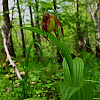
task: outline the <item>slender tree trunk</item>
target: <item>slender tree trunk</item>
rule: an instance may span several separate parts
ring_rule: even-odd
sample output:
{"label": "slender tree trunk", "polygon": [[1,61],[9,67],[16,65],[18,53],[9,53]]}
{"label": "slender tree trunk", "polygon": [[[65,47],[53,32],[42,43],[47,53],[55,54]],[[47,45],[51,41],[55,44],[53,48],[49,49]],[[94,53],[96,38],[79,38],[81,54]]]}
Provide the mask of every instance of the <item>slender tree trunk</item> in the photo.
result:
{"label": "slender tree trunk", "polygon": [[[31,26],[34,27],[33,18],[32,12],[31,3],[29,1],[29,10],[30,14]],[[35,33],[33,32],[32,31],[33,41],[35,41]],[[35,49],[36,48],[36,44],[34,44]]]}
{"label": "slender tree trunk", "polygon": [[86,26],[84,26],[86,30],[85,33],[85,38],[86,36],[85,40],[86,44],[85,45],[85,50],[88,52],[94,53],[93,52],[90,45],[88,33],[87,26],[86,22],[85,25]]}
{"label": "slender tree trunk", "polygon": [[[38,8],[39,4],[38,6],[38,0],[35,0],[36,6],[36,27],[39,28],[40,28],[39,23],[39,15]],[[41,45],[41,41],[40,34],[37,33],[37,39],[39,44]],[[39,52],[40,55],[40,49],[38,45],[36,45],[36,52],[37,50],[36,54],[37,56]],[[38,58],[41,59],[41,57]]]}
{"label": "slender tree trunk", "polygon": [[88,3],[87,0],[86,1],[86,21],[84,26],[85,28],[86,41],[86,47],[85,45],[86,49],[87,52],[92,52],[93,54],[93,52],[90,45],[88,33],[87,18],[88,7]]}
{"label": "slender tree trunk", "polygon": [[79,15],[79,7],[78,2],[80,1],[76,0],[75,1],[75,6],[76,18],[76,26],[78,38],[78,50],[79,52],[83,50],[81,49],[84,49],[84,42],[82,34],[83,34],[80,28]]}
{"label": "slender tree trunk", "polygon": [[[2,53],[6,50],[3,50],[3,40],[2,35],[0,30],[0,43],[1,49],[0,47],[0,52],[3,52],[1,53],[0,54],[0,63],[2,59],[2,63],[3,62],[5,61],[1,58],[3,57],[4,59],[4,54]],[[1,24],[1,19],[0,22]]]}
{"label": "slender tree trunk", "polygon": [[[96,39],[96,55],[100,60],[100,0],[98,0],[98,1],[95,6],[94,8],[94,4],[92,4],[90,0],[89,0],[90,4],[88,6],[89,11],[91,16],[91,18],[94,22],[97,28]],[[96,8],[96,10],[93,9]]]}
{"label": "slender tree trunk", "polygon": [[[59,48],[57,46],[57,58],[59,63],[62,64],[62,60],[63,60],[62,56],[61,56]],[[53,4],[55,12],[57,11],[57,7],[56,0],[53,0]],[[56,34],[58,35],[56,36],[58,39],[59,36],[57,32]],[[57,27],[56,30],[58,29]]]}
{"label": "slender tree trunk", "polygon": [[53,0],[53,4],[55,12],[57,9],[56,4],[56,0]]}
{"label": "slender tree trunk", "polygon": [[[19,4],[19,0],[17,0],[17,7],[19,15],[19,17],[20,27],[23,27],[22,22],[22,18],[20,9]],[[25,42],[23,29],[21,29],[22,39],[23,51],[23,55],[25,58]]]}
{"label": "slender tree trunk", "polygon": [[96,55],[100,60],[100,0],[99,0],[97,4],[97,8],[95,12],[94,16],[96,23],[97,27],[97,31],[96,44]]}
{"label": "slender tree trunk", "polygon": [[[0,44],[1,48],[0,46],[0,52],[4,52],[2,51],[3,49],[3,40],[2,35],[0,30]],[[0,63],[2,59],[3,61],[2,57],[4,56],[3,53],[0,53]]]}
{"label": "slender tree trunk", "polygon": [[[12,26],[10,22],[9,14],[8,11],[9,13],[8,0],[3,0],[3,14],[4,20],[4,24],[3,24],[5,29],[4,32],[6,39],[7,43],[6,43],[10,54],[11,56],[16,57],[15,53],[14,52],[13,45],[12,36],[11,32]],[[5,52],[4,50],[3,52]]]}
{"label": "slender tree trunk", "polygon": [[93,52],[90,45],[89,40],[88,33],[86,31],[86,51],[88,52],[92,52],[93,54]]}

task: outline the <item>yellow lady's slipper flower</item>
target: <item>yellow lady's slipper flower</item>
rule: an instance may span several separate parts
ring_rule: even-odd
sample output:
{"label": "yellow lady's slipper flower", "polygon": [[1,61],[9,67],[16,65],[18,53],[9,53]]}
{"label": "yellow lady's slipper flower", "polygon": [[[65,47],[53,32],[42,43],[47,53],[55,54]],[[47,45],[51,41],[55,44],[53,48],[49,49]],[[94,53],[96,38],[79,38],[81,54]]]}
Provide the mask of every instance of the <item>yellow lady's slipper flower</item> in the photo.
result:
{"label": "yellow lady's slipper flower", "polygon": [[57,25],[61,27],[61,31],[63,36],[64,36],[63,32],[63,28],[61,24],[57,18],[49,13],[45,13],[43,16],[42,24],[42,28],[43,32],[45,31],[49,33],[53,31],[54,31],[57,38],[56,29],[56,22],[57,24]]}

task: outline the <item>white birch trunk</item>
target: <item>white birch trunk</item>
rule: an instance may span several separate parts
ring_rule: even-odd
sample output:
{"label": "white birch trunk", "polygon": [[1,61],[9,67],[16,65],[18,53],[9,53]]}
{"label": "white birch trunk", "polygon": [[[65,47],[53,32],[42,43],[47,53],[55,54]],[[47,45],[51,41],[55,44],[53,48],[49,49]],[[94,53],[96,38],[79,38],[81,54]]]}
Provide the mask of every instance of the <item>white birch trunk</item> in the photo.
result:
{"label": "white birch trunk", "polygon": [[[92,2],[89,0],[88,0],[90,4],[88,6],[89,12],[91,16],[91,18],[92,18],[94,22],[97,27],[97,31],[96,36],[97,34],[96,39],[96,54],[97,56],[100,52],[99,45],[100,47],[100,0],[97,1],[99,2],[95,4],[95,6],[95,7],[94,7],[94,3],[93,5]],[[95,8],[96,7],[96,10],[93,9]],[[99,55],[99,57],[100,57],[100,56]]]}
{"label": "white birch trunk", "polygon": [[21,77],[19,72],[15,64],[12,60],[7,47],[6,43],[6,39],[4,34],[2,28],[0,28],[2,36],[4,39],[4,45],[5,51],[7,55],[7,60],[9,60],[10,64],[10,66],[11,64],[13,68],[14,67],[16,73],[18,78],[22,80],[22,77]]}

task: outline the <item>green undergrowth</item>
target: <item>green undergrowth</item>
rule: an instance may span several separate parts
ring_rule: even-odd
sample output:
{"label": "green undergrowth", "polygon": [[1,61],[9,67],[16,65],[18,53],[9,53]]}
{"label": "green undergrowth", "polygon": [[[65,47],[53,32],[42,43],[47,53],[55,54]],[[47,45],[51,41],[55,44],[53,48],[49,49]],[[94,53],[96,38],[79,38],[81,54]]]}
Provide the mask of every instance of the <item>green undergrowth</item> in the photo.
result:
{"label": "green undergrowth", "polygon": [[[44,98],[44,100],[49,99],[49,100],[51,99],[52,100],[56,98],[56,100],[60,98],[61,100],[62,96],[60,90],[60,85],[58,84],[62,84],[59,82],[64,79],[63,75],[63,71],[62,66],[57,63],[57,59],[54,57],[43,57],[43,59],[38,62],[38,60],[33,60],[37,58],[31,59],[29,59],[29,65],[31,69],[28,74],[27,87],[27,98],[30,98],[25,100],[39,100],[37,99],[42,100],[39,98]],[[14,70],[11,66],[8,71],[8,69],[3,69],[1,65],[0,67],[0,100],[20,100],[22,99],[21,94],[22,96],[22,85],[20,81],[16,76],[16,74],[14,77],[14,74],[10,72],[11,69]],[[100,74],[100,69],[99,64],[96,57],[95,56],[91,54],[86,52],[82,52],[81,56],[84,62],[84,64],[86,67],[84,69],[84,77],[85,77],[84,81],[91,82],[92,82],[92,85],[94,93],[94,100],[99,100],[100,84],[100,78],[99,80]],[[21,61],[17,66],[20,72],[25,70],[23,68],[21,65]],[[26,76],[22,75],[23,78]],[[16,85],[19,84],[18,86]]]}
{"label": "green undergrowth", "polygon": [[[61,66],[57,63],[56,62],[57,59],[52,57],[53,58],[47,57],[49,58],[45,58],[38,62],[36,59],[36,61],[32,59],[30,59],[29,64],[29,65],[31,69],[28,74],[27,87],[27,98],[37,98],[42,97],[40,98],[45,98],[45,100],[48,98],[48,99],[53,98],[59,98],[57,97],[61,98],[61,96],[59,86],[58,84],[62,77],[62,71]],[[16,74],[14,77],[13,73],[9,72],[11,69],[13,70],[15,70],[11,68],[13,67],[10,67],[9,71],[7,69],[3,70],[1,66],[0,69],[0,71],[4,73],[4,75],[0,74],[0,100],[22,100],[23,97],[21,96],[23,95],[22,90],[22,85],[23,85],[20,80],[16,77]],[[22,66],[21,65],[20,63],[18,66],[17,66],[20,72],[23,71],[24,71]],[[24,78],[25,76],[26,75],[21,76]]]}
{"label": "green undergrowth", "polygon": [[[5,71],[1,65],[0,67],[0,73],[1,71],[0,78],[0,98],[1,100],[5,98],[5,100],[24,100],[30,100],[32,99],[39,100],[37,99],[44,100],[42,99],[47,100],[92,100],[93,98],[93,91],[94,93],[94,99],[99,97],[99,95],[97,95],[99,91],[99,74],[100,76],[99,69],[99,64],[95,56],[86,52],[82,52],[81,57],[82,58],[77,57],[74,59],[72,59],[71,54],[68,48],[53,35],[53,34],[45,33],[44,34],[42,30],[36,28],[24,27],[24,29],[39,33],[39,34],[47,36],[47,34],[48,34],[48,38],[59,47],[59,48],[63,54],[63,61],[62,65],[59,65],[58,61],[57,63],[57,58],[53,55],[52,55],[48,57],[44,55],[43,56],[43,51],[40,45],[36,42],[32,41],[26,49],[25,52],[26,52],[25,57],[24,59],[19,60],[18,58],[12,60],[17,64],[18,70],[19,70],[22,77],[22,80],[19,80],[14,72],[14,69],[10,67],[10,66],[6,64],[6,66]],[[33,57],[30,53],[34,43],[36,43],[39,47],[41,51],[42,60],[41,58],[39,61],[38,57],[34,56],[34,54],[33,53]],[[93,84],[97,83],[96,84],[96,85]]]}
{"label": "green undergrowth", "polygon": [[100,100],[98,98],[100,97],[99,92],[100,94],[100,60],[95,56],[96,55],[85,51],[84,50],[81,54],[81,56],[84,62],[85,68],[84,69],[84,73],[85,81],[90,82],[92,82],[93,92],[94,90],[94,96],[95,100]]}

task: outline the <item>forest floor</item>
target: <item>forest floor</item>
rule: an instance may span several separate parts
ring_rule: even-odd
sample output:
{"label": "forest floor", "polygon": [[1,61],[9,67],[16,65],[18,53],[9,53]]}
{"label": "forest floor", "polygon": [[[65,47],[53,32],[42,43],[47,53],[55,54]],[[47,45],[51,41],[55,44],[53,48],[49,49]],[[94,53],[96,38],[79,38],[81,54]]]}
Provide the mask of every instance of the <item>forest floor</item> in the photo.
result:
{"label": "forest floor", "polygon": [[[60,90],[61,85],[61,81],[62,82],[64,78],[63,73],[63,69],[62,65],[59,65],[59,64],[56,57],[45,57],[41,60],[31,59],[29,59],[28,69],[25,70],[25,60],[23,59],[22,61],[18,62],[16,62],[17,66],[18,69],[23,79],[23,81],[22,81],[17,77],[13,67],[12,69],[12,67],[8,65],[5,69],[0,64],[0,100],[24,100],[22,99],[29,100],[38,100],[38,99],[35,98],[39,98],[39,100],[57,100],[62,100],[61,89]],[[97,60],[97,58],[89,53],[85,52],[83,52],[81,58],[83,59],[85,67],[84,70],[84,78],[85,80],[89,80],[93,81],[94,98],[98,98],[99,98],[100,94],[99,96],[100,83],[99,85],[100,79],[100,65]],[[28,72],[26,76],[25,72]],[[100,99],[96,99],[98,100]]]}

